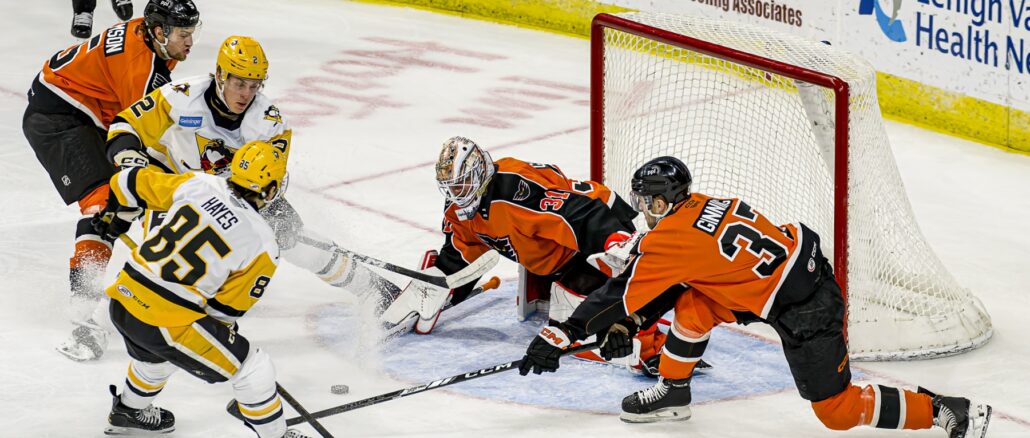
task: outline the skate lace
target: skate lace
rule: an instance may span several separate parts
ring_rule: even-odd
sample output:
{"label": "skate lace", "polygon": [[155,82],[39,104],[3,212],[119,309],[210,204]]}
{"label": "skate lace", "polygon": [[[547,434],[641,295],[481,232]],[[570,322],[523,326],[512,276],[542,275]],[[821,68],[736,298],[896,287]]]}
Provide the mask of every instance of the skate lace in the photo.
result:
{"label": "skate lace", "polygon": [[161,413],[160,409],[153,405],[147,407],[136,412],[136,420],[150,426],[158,426],[161,420]]}
{"label": "skate lace", "polygon": [[658,383],[652,387],[643,390],[638,393],[638,396],[643,404],[651,404],[663,398],[668,393],[668,387],[665,383],[664,379],[660,379]]}
{"label": "skate lace", "polygon": [[73,16],[73,25],[80,26],[91,26],[93,19],[92,14],[87,12],[79,13]]}
{"label": "skate lace", "polygon": [[957,420],[953,412],[949,408],[942,406],[937,416],[934,421],[936,425],[942,428],[949,433],[955,428],[957,424]]}

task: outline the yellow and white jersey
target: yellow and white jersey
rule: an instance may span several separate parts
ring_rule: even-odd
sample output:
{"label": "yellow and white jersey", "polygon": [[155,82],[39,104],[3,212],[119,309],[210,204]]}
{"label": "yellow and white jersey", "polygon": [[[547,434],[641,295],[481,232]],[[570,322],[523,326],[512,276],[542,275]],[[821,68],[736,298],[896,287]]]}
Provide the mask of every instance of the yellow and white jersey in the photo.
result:
{"label": "yellow and white jersey", "polygon": [[255,209],[231,192],[225,178],[191,172],[175,175],[148,168],[130,168],[117,173],[110,181],[111,190],[120,205],[168,212],[164,223],[136,248],[113,284],[106,289],[107,294],[120,302],[138,319],[154,326],[171,327],[189,325],[207,314],[229,324],[244,314],[262,297],[279,262],[279,249],[271,228]]}
{"label": "yellow and white jersey", "polygon": [[[213,76],[207,75],[188,78],[169,83],[150,93],[117,115],[108,132],[108,139],[127,133],[138,137],[149,155],[163,167],[174,173],[194,172],[216,173],[209,161],[218,158],[231,159],[231,154],[250,141],[261,140],[269,142],[288,157],[292,133],[276,106],[266,96],[259,92],[245,112],[234,121],[214,108],[215,88]],[[222,151],[228,147],[228,155]]]}

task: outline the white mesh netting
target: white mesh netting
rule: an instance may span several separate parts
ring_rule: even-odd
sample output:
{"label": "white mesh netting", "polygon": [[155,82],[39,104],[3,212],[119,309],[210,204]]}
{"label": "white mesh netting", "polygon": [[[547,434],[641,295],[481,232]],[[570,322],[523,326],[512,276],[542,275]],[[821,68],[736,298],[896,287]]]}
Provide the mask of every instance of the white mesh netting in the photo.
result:
{"label": "white mesh netting", "polygon": [[[776,223],[803,222],[821,234],[827,258],[833,254],[834,216],[833,165],[834,91],[765,71],[614,29],[604,28],[604,46],[603,67],[603,153],[604,182],[621,194],[628,193],[631,173],[644,162],[660,155],[675,155],[688,164],[695,180],[693,190],[715,196],[742,198]],[[836,76],[850,85],[848,130],[848,252],[849,347],[855,360],[911,359],[954,354],[980,346],[991,337],[992,324],[980,301],[955,281],[925,241],[914,219],[885,133],[877,100],[875,70],[864,60],[823,44],[761,28],[703,18],[651,13],[625,13],[618,17],[766,58]]]}

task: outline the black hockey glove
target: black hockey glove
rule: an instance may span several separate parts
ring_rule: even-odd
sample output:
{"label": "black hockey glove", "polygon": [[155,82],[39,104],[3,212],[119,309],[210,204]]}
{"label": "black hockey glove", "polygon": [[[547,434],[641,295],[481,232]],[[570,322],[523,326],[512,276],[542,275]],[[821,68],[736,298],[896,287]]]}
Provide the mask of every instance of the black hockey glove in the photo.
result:
{"label": "black hockey glove", "polygon": [[606,360],[625,357],[633,353],[633,339],[639,331],[642,322],[641,317],[635,314],[631,314],[621,321],[614,324],[608,329],[599,350],[601,356]]}
{"label": "black hockey glove", "polygon": [[531,342],[519,367],[519,373],[525,377],[531,370],[535,375],[544,372],[555,372],[559,367],[559,360],[562,354],[575,340],[563,323],[550,320],[547,326],[543,328],[537,337]]}
{"label": "black hockey glove", "polygon": [[95,214],[91,222],[94,230],[104,241],[113,242],[120,236],[129,230],[133,221],[143,214],[143,208],[131,208],[119,206],[114,202],[109,202],[107,207],[104,211]]}

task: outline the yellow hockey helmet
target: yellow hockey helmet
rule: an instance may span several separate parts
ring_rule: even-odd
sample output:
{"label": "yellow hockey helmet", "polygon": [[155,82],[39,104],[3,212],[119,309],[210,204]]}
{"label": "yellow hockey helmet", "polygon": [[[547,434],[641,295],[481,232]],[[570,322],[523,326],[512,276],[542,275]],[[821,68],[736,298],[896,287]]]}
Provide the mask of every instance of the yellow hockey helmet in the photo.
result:
{"label": "yellow hockey helmet", "polygon": [[283,180],[286,174],[286,160],[284,155],[270,143],[258,140],[249,142],[234,153],[229,181],[249,191],[259,194],[264,199],[268,200],[268,191],[274,182],[278,195],[283,189]]}
{"label": "yellow hockey helmet", "polygon": [[260,44],[251,37],[234,35],[227,38],[223,43],[217,56],[216,63],[220,70],[220,80],[224,81],[230,73],[240,78],[263,81],[266,77],[269,64],[266,56]]}

